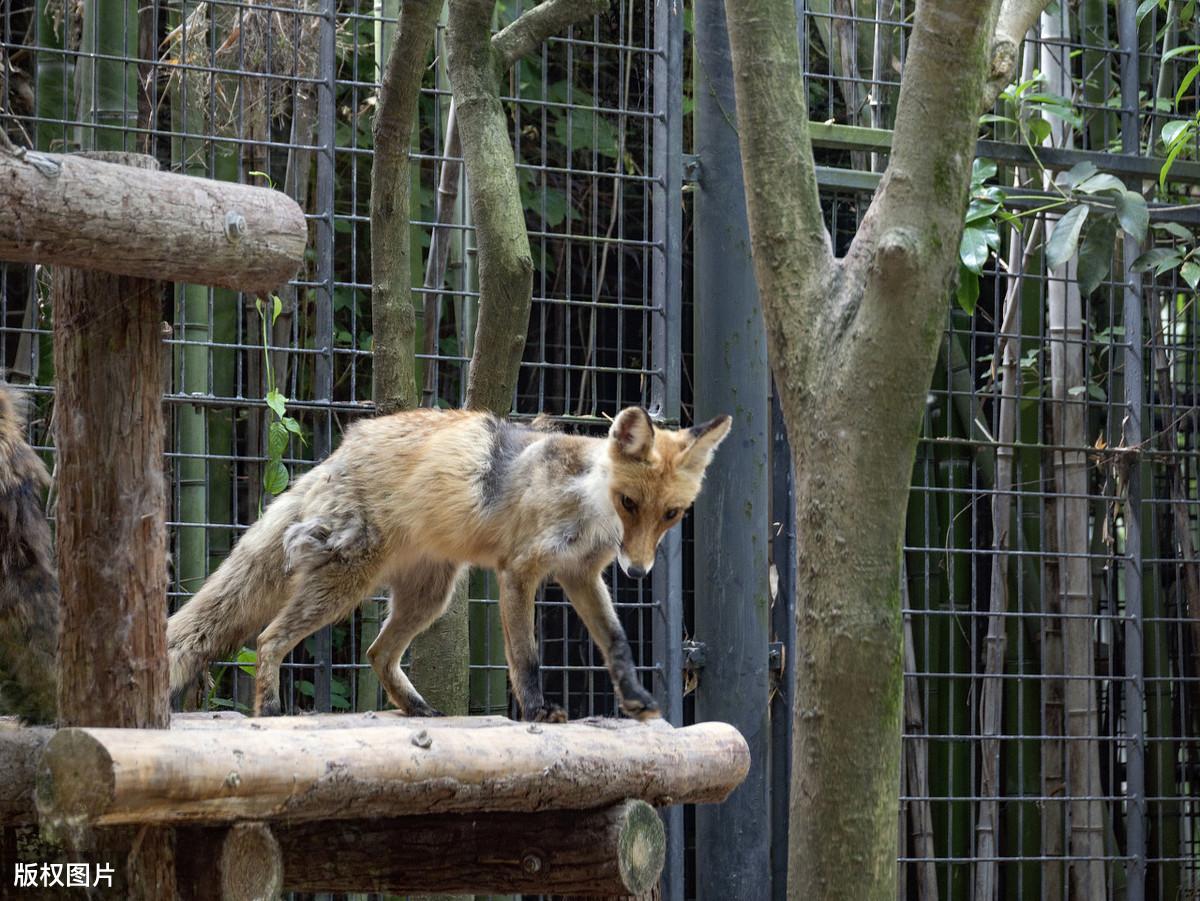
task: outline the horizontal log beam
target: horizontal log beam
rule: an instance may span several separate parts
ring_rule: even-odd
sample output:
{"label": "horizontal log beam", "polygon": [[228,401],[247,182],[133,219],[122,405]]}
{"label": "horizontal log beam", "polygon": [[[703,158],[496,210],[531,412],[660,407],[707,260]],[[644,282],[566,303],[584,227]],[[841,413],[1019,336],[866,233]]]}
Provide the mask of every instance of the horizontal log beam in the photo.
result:
{"label": "horizontal log beam", "polygon": [[510,723],[479,728],[397,716],[391,726],[326,729],[240,726],[166,730],[79,728],[59,730],[43,751],[37,777],[36,802],[42,822],[102,825],[378,817],[429,813],[589,809],[633,798],[656,804],[720,802],[746,777],[750,755],[742,735],[725,723],[707,723],[676,729],[660,721],[641,724],[607,720],[559,724]]}
{"label": "horizontal log beam", "polygon": [[80,156],[27,152],[20,158],[0,150],[0,206],[7,220],[0,232],[0,260],[68,266],[152,279],[210,285],[266,294],[286,283],[298,270],[307,242],[307,226],[301,209],[289,196],[271,189],[135,168]]}
{"label": "horizontal log beam", "polygon": [[330,821],[277,825],[274,830],[282,851],[285,889],[303,892],[376,892],[388,894],[539,894],[617,897],[641,895],[657,883],[665,860],[664,826],[653,808],[641,801],[628,801],[602,810],[529,813],[450,814],[350,821]]}

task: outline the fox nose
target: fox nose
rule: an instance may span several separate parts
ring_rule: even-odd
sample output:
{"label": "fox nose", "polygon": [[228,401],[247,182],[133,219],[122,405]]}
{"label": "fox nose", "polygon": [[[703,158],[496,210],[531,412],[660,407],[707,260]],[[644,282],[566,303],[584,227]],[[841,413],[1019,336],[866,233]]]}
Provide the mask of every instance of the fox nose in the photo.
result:
{"label": "fox nose", "polygon": [[627,574],[631,577],[637,579],[641,579],[647,574],[647,570],[644,568],[635,564],[631,564],[627,570]]}

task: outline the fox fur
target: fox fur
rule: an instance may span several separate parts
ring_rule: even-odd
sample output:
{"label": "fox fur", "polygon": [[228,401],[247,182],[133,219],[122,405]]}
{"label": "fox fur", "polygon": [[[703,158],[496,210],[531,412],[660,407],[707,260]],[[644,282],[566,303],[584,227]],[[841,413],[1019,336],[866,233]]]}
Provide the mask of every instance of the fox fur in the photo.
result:
{"label": "fox fur", "polygon": [[390,614],[367,656],[394,706],[410,715],[436,715],[401,670],[400,661],[411,640],[444,613],[456,583],[470,564],[497,572],[507,661],[514,692],[525,720],[564,720],[562,709],[543,700],[534,627],[536,588],[549,577],[561,584],[605,658],[623,710],[636,717],[658,716],[656,703],[637,681],[630,650],[602,575],[615,557],[630,576],[642,577],[651,569],[659,540],[695,500],[710,458],[731,427],[727,415],[687,430],[656,430],[645,410],[631,406],[617,415],[606,438],[593,438],[522,426],[480,412],[413,410],[358,423],[349,430],[338,450],[278,498],[197,593],[168,623],[171,688],[176,703],[206,667],[257,633],[256,714],[281,713],[277,671],[287,653],[312,632],[347,615],[378,584],[390,586]]}
{"label": "fox fur", "polygon": [[15,714],[32,723],[52,723],[56,715],[56,652],[59,617],[59,590],[54,568],[51,535],[41,504],[41,493],[50,483],[49,473],[24,438],[25,415],[21,396],[8,385],[0,381],[0,712]]}

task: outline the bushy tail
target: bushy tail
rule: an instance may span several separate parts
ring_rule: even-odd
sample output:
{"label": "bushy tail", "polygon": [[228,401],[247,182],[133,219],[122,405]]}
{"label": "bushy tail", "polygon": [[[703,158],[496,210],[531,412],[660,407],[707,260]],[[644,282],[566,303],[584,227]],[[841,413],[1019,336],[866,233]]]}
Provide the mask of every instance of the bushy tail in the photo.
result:
{"label": "bushy tail", "polygon": [[44,465],[24,440],[24,401],[14,389],[0,381],[0,712],[15,714],[30,722],[47,723],[55,720],[57,675],[56,656],[60,598],[53,558],[51,535],[41,504],[41,492],[50,482]]}
{"label": "bushy tail", "polygon": [[295,521],[302,504],[303,491],[301,482],[275,501],[235,546],[231,554],[208,579],[197,594],[169,619],[167,630],[172,707],[179,709],[185,695],[209,663],[230,654],[269,623],[288,600],[291,580],[288,575],[284,547],[284,533]]}

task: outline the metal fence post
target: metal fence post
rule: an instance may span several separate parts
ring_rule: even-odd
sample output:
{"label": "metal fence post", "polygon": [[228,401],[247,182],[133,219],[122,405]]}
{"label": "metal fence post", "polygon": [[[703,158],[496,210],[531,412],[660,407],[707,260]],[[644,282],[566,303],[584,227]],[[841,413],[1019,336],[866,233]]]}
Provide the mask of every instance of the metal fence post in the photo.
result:
{"label": "metal fence post", "polygon": [[[654,245],[652,272],[652,367],[658,374],[651,387],[652,412],[667,422],[678,423],[680,416],[680,392],[682,293],[682,191],[683,9],[679,0],[656,0],[654,8],[653,124],[653,168],[654,172],[652,238]],[[664,537],[653,573],[653,590],[658,606],[653,628],[653,654],[661,669],[656,694],[670,724],[683,725],[682,668],[683,609],[682,530],[675,527]],[[663,879],[663,901],[684,901],[684,810],[676,805],[663,811],[667,842]]]}
{"label": "metal fence post", "polygon": [[695,5],[695,149],[700,163],[695,209],[695,417],[699,421],[721,413],[733,414],[733,432],[711,465],[696,510],[695,635],[707,645],[707,659],[696,694],[696,719],[726,721],[737,726],[749,743],[753,763],[746,781],[725,803],[696,809],[697,885],[700,899],[767,898],[770,894],[770,825],[768,816],[769,688],[769,619],[768,538],[770,417],[766,341],[752,265],[736,123],[732,69],[723,4],[717,0],[699,0]]}

